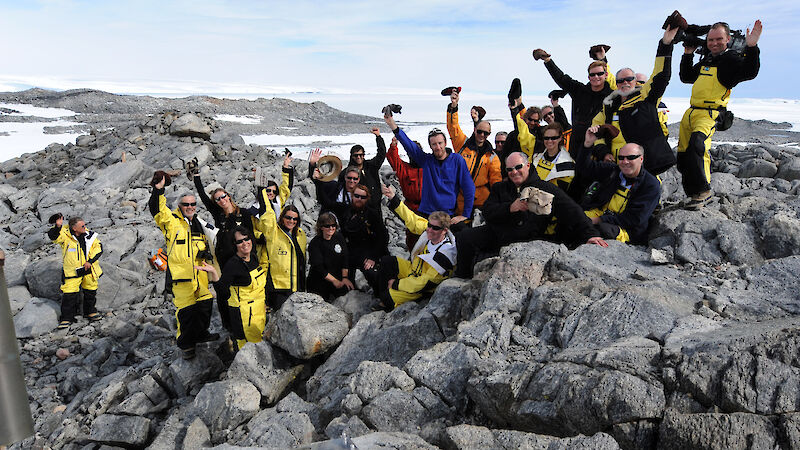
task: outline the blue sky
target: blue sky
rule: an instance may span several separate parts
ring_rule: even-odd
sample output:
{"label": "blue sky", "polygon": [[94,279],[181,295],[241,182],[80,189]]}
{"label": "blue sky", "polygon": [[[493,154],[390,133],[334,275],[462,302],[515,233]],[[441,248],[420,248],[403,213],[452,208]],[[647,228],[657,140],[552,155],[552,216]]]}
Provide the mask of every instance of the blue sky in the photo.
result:
{"label": "blue sky", "polygon": [[[521,77],[525,93],[545,93],[555,87],[542,64],[531,59],[531,49],[546,48],[564,71],[584,81],[589,45],[602,42],[613,46],[608,56],[613,69],[629,66],[649,74],[664,18],[677,7],[691,23],[703,24],[725,19],[734,29],[744,29],[760,18],[764,25],[761,73],[756,80],[741,84],[733,91],[736,97],[800,99],[800,86],[789,81],[799,74],[800,8],[787,1],[675,2],[668,7],[636,9],[637,2],[578,1],[518,2],[463,0],[459,2],[419,1],[399,2],[389,5],[379,1],[317,2],[298,0],[289,2],[225,1],[50,1],[0,1],[0,25],[4,33],[0,90],[15,90],[33,85],[58,89],[91,87],[118,92],[252,93],[288,90],[320,90],[328,92],[435,92],[450,84],[480,93],[505,93],[512,78]],[[682,48],[674,51],[674,75],[666,96],[688,97],[689,87],[678,82],[677,67]]]}

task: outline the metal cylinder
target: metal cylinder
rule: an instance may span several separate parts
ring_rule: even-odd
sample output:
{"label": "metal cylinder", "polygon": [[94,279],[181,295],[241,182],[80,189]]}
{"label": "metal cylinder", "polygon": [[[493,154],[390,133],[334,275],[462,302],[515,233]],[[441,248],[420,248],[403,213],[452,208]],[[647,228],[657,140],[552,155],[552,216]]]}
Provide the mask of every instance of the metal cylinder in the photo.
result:
{"label": "metal cylinder", "polygon": [[0,446],[14,443],[33,435],[33,425],[28,398],[10,306],[8,291],[4,271],[5,254],[0,249]]}

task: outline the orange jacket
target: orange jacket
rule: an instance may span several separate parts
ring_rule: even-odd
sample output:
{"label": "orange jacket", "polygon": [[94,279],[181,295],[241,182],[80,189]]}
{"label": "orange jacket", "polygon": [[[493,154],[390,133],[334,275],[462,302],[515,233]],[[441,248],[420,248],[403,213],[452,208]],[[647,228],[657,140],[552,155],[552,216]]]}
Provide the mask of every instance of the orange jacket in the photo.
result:
{"label": "orange jacket", "polygon": [[[454,148],[465,160],[475,185],[475,196],[474,207],[480,208],[489,196],[491,185],[502,180],[500,159],[494,152],[488,138],[482,147],[478,149],[473,136],[467,138],[459,125],[457,108],[452,110],[448,104],[447,121],[447,127]],[[463,198],[459,194],[458,203],[459,212],[463,209]]]}

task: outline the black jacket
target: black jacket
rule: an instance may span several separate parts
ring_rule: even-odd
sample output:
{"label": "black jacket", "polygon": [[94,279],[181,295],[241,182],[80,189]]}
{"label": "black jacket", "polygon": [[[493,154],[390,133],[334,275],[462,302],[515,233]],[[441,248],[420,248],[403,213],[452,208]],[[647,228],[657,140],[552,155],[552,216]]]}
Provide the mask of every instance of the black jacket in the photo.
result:
{"label": "black jacket", "polygon": [[[360,173],[361,179],[361,183],[369,188],[371,193],[371,197],[369,203],[371,207],[376,208],[380,213],[380,204],[382,196],[380,174],[380,169],[386,158],[386,147],[385,142],[382,136],[376,136],[376,141],[377,151],[376,156],[368,160],[365,159]],[[345,169],[339,174],[339,180],[344,186]]]}
{"label": "black jacket", "polygon": [[[483,210],[486,223],[495,234],[501,246],[511,243],[544,238],[545,231],[554,215],[557,220],[556,238],[570,246],[576,246],[584,243],[590,238],[600,235],[579,205],[562,190],[554,185],[539,179],[535,169],[531,166],[528,178],[518,187],[511,181],[507,179],[493,185]],[[529,186],[535,187],[554,195],[551,215],[537,215],[528,211],[510,212],[510,206],[519,196],[520,190]]]}

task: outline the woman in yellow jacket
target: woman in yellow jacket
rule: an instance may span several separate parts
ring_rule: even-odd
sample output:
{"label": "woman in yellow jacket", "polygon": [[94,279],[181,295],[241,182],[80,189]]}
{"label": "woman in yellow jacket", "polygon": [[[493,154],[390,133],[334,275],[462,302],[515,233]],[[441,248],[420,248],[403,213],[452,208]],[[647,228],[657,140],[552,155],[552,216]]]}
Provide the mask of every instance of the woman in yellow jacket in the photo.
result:
{"label": "woman in yellow jacket", "polygon": [[228,314],[231,324],[231,331],[237,342],[237,346],[240,350],[247,342],[257,343],[262,341],[262,335],[267,322],[266,309],[266,297],[267,275],[265,268],[261,265],[253,249],[253,235],[247,227],[239,226],[234,231],[233,236],[234,256],[230,258],[223,269],[221,278],[212,265],[205,263],[198,269],[207,272],[210,280],[216,282],[218,286],[229,290],[228,305]]}
{"label": "woman in yellow jacket", "polygon": [[269,208],[261,215],[257,228],[266,238],[269,262],[268,279],[267,289],[270,306],[275,310],[279,309],[285,301],[293,292],[305,290],[305,251],[307,243],[307,238],[305,233],[300,227],[301,218],[298,209],[293,205],[286,205],[276,221],[274,209]]}
{"label": "woman in yellow jacket", "polygon": [[83,220],[79,217],[74,217],[69,220],[68,225],[63,225],[63,218],[62,214],[55,214],[50,220],[54,226],[47,233],[49,238],[61,247],[63,264],[61,289],[63,296],[61,307],[61,320],[57,329],[65,329],[75,322],[75,318],[79,291],[83,289],[83,316],[92,321],[100,320],[101,316],[97,311],[95,305],[99,278],[103,273],[97,261],[102,253],[102,247],[96,233],[87,229]]}

